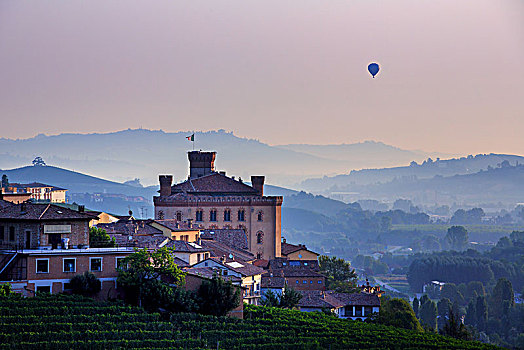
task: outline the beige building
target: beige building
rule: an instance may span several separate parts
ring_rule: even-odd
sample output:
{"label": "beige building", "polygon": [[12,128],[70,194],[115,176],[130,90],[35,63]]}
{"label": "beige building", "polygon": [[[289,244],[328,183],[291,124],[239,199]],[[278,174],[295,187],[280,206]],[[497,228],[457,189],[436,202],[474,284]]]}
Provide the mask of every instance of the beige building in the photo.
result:
{"label": "beige building", "polygon": [[281,214],[282,196],[264,196],[264,176],[251,176],[252,187],[244,183],[239,179],[227,177],[224,172],[216,172],[214,168],[216,152],[207,152],[193,151],[188,153],[190,165],[190,175],[186,181],[172,185],[172,175],[160,175],[160,195],[154,197],[155,219],[162,220],[171,219],[190,222],[201,229],[245,229],[248,239],[248,250],[260,259],[270,259],[281,256]]}
{"label": "beige building", "polygon": [[29,195],[29,198],[38,201],[43,201],[53,203],[66,203],[66,189],[60,188],[55,186],[39,183],[34,182],[26,184],[16,183],[4,184],[7,186],[2,186],[2,192],[5,196],[22,195]]}

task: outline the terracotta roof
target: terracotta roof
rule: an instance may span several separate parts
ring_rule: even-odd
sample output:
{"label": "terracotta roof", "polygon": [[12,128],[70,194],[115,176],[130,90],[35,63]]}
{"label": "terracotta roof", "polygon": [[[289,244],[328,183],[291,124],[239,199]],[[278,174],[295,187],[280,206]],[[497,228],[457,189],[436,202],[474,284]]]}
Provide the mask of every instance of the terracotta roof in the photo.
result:
{"label": "terracotta roof", "polygon": [[192,224],[190,228],[188,223],[183,221],[178,221],[174,219],[170,219],[162,220],[154,219],[156,220],[151,220],[173,231],[183,231],[192,230],[197,231],[199,230],[198,226]]}
{"label": "terracotta roof", "polygon": [[255,260],[255,256],[247,250],[237,249],[226,244],[211,240],[202,239],[200,243],[204,247],[210,250],[212,254],[212,256],[219,257],[225,256],[228,260],[231,253],[235,260],[251,261]]}
{"label": "terracotta roof", "polygon": [[210,251],[210,250],[201,246],[196,243],[189,242],[178,240],[170,240],[163,246],[174,249],[175,252],[190,252],[188,253],[206,252]]}
{"label": "terracotta roof", "polygon": [[361,293],[340,293],[333,291],[326,291],[326,294],[330,295],[340,301],[345,305],[366,306],[380,306],[380,300],[377,294]]}
{"label": "terracotta roof", "polygon": [[213,174],[206,175],[199,178],[189,179],[181,183],[172,186],[172,194],[180,193],[180,192],[196,194],[208,194],[212,193],[214,194],[218,193],[225,194],[245,194],[258,195],[258,192],[254,188],[243,183],[237,180],[235,180],[219,173],[211,173]]}
{"label": "terracotta roof", "polygon": [[299,290],[298,292],[302,294],[302,297],[299,302],[297,306],[304,308],[337,308],[345,306],[342,302],[328,294],[322,291]]}
{"label": "terracotta roof", "polygon": [[253,260],[253,265],[266,269],[268,266],[269,261],[264,259],[258,259],[254,261]]}
{"label": "terracotta roof", "polygon": [[205,229],[201,231],[201,239],[212,240],[218,242],[237,249],[248,249],[248,238],[245,230],[241,229]]}
{"label": "terracotta roof", "polygon": [[[140,248],[157,249],[166,244],[170,239],[162,235],[131,235],[113,234],[109,234],[110,237],[115,239],[117,246],[134,246]],[[128,238],[131,237],[131,239]]]}
{"label": "terracotta roof", "polygon": [[319,255],[320,254],[318,254],[307,249],[308,248],[304,245],[294,245],[289,243],[283,242],[281,244],[281,254],[283,255],[287,255],[297,251],[304,250],[306,250],[312,253]]}
{"label": "terracotta roof", "polygon": [[266,274],[262,275],[261,282],[261,287],[264,288],[284,288],[286,283],[286,281],[284,277],[274,276],[272,277]]}
{"label": "terracotta roof", "polygon": [[244,276],[252,276],[260,274],[263,274],[265,270],[243,261],[235,260],[223,261],[222,262],[220,258],[212,257],[205,260],[211,260],[225,267],[226,268],[238,273]]}
{"label": "terracotta roof", "polygon": [[2,199],[0,199],[0,209],[2,209],[9,206],[13,205],[13,203],[8,201],[6,201]]}
{"label": "terracotta roof", "polygon": [[[211,279],[219,274],[219,271],[210,267],[202,267],[194,268],[196,267],[184,268],[184,272],[188,273],[187,274],[205,278],[210,279]],[[241,282],[241,278],[236,276],[231,275],[223,276],[224,275],[220,276],[225,280],[231,281],[231,282],[235,283],[239,283]]]}
{"label": "terracotta roof", "polygon": [[184,267],[189,267],[189,263],[188,263],[185,261],[177,257],[174,258],[174,263],[179,267],[183,268]]}
{"label": "terracotta roof", "polygon": [[111,223],[100,223],[95,226],[99,228],[105,229],[107,233],[128,235],[145,234],[151,235],[154,234],[162,234],[163,232],[155,227],[151,226],[147,220],[121,220]]}
{"label": "terracotta roof", "polygon": [[0,219],[25,220],[85,220],[90,221],[93,216],[70,209],[51,204],[21,203],[19,204],[15,204],[4,208],[0,210]]}

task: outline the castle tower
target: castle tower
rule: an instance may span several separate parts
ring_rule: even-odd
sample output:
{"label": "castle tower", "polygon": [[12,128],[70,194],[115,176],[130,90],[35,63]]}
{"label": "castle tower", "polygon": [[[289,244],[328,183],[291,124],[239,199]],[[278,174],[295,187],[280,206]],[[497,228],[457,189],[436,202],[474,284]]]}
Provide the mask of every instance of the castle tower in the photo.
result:
{"label": "castle tower", "polygon": [[190,164],[190,178],[193,179],[214,173],[214,163],[216,155],[216,152],[210,152],[192,151],[188,152],[188,156]]}

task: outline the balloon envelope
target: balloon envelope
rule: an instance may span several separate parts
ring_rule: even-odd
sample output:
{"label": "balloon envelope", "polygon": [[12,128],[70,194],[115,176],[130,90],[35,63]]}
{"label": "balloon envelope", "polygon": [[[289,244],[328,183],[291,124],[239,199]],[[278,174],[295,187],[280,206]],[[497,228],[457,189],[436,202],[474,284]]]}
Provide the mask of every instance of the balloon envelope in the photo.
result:
{"label": "balloon envelope", "polygon": [[374,79],[375,75],[379,72],[379,65],[376,63],[372,63],[368,65],[368,70],[373,77]]}

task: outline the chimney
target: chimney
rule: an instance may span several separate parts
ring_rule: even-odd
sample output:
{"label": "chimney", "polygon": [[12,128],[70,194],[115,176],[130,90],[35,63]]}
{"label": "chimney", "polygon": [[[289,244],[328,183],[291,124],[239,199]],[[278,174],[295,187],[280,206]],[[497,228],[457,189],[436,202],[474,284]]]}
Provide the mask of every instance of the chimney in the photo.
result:
{"label": "chimney", "polygon": [[252,186],[258,193],[260,196],[264,196],[263,191],[264,186],[265,176],[251,176],[251,180]]}
{"label": "chimney", "polygon": [[286,238],[283,238],[282,243],[286,243]]}
{"label": "chimney", "polygon": [[192,228],[192,220],[194,219],[189,219],[187,220],[188,226],[188,228]]}
{"label": "chimney", "polygon": [[79,205],[78,208],[78,212],[80,213],[84,213],[85,211],[85,206],[83,205]]}
{"label": "chimney", "polygon": [[209,152],[193,151],[188,152],[188,157],[190,164],[190,179],[194,179],[197,178],[214,173],[214,163],[216,156],[216,152]]}
{"label": "chimney", "polygon": [[173,175],[159,175],[160,189],[160,196],[163,197],[171,195],[171,187],[173,179]]}

